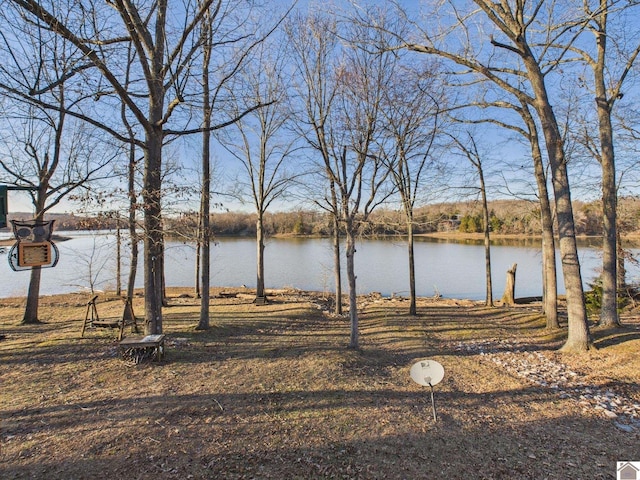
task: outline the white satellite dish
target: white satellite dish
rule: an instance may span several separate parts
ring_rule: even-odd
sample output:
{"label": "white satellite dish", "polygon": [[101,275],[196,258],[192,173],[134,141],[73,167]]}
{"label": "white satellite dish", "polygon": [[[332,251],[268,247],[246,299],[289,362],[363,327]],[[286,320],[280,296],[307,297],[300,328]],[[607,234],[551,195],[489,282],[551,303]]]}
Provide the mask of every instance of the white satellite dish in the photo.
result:
{"label": "white satellite dish", "polygon": [[437,420],[433,387],[433,386],[441,382],[444,377],[444,369],[442,365],[436,361],[432,360],[422,360],[415,363],[410,370],[410,375],[413,380],[420,385],[425,386],[429,386],[431,390],[431,401],[434,421]]}
{"label": "white satellite dish", "polygon": [[411,378],[417,383],[423,386],[433,386],[439,383],[444,377],[444,369],[441,364],[433,360],[423,360],[416,363],[411,367],[410,374]]}

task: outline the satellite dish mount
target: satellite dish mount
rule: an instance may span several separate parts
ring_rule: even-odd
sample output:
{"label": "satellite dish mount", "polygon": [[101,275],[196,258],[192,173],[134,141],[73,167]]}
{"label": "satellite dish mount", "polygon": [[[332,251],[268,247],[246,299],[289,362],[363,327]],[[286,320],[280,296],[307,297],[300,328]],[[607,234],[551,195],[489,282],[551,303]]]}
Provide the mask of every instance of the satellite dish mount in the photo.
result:
{"label": "satellite dish mount", "polygon": [[410,371],[410,375],[413,380],[420,385],[430,387],[433,418],[435,422],[437,419],[433,387],[441,381],[444,377],[444,369],[441,364],[433,360],[421,360],[413,365]]}

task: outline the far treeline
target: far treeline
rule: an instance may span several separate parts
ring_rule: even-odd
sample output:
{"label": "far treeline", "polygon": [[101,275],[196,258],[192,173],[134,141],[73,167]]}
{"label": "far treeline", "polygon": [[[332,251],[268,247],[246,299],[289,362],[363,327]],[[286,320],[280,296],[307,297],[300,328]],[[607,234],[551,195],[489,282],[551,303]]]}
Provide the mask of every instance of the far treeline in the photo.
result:
{"label": "far treeline", "polygon": [[[413,229],[414,235],[440,232],[482,233],[484,224],[481,206],[474,202],[454,202],[429,205],[416,209]],[[510,235],[541,235],[542,228],[538,204],[522,200],[498,200],[489,202],[490,218],[490,229],[493,234]],[[331,236],[333,229],[333,218],[323,211],[301,210],[266,213],[263,220],[265,233],[271,235]],[[254,236],[256,232],[256,213],[229,211],[210,214],[211,235],[216,236]],[[361,224],[360,233],[367,236],[407,234],[407,225],[403,212],[397,210],[381,209],[372,214],[367,221]],[[602,207],[599,201],[589,202],[575,201],[574,208],[577,235],[588,236],[602,236]],[[112,216],[85,217],[67,214],[49,216],[56,221],[56,230],[116,229],[119,221]],[[619,198],[618,227],[621,236],[640,232],[640,199],[635,197]],[[165,232],[171,236],[195,238],[198,222],[198,214],[193,212],[165,217]]]}

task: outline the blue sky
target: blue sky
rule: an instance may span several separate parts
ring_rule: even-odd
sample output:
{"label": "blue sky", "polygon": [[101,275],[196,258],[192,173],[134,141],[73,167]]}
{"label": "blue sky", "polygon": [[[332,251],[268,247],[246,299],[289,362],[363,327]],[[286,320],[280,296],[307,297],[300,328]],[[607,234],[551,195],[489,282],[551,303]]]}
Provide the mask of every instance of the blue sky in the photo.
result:
{"label": "blue sky", "polygon": [[[484,135],[485,143],[495,163],[501,159],[522,160],[522,164],[528,166],[528,151],[521,143],[510,138],[512,134],[496,129],[490,130]],[[174,156],[178,162],[184,165],[194,173],[198,171],[199,159],[197,141],[192,139],[175,147],[170,147],[170,153],[166,158]],[[598,190],[587,184],[586,177],[577,175],[585,172],[584,167],[574,168],[572,179],[572,185],[575,190],[574,198],[584,198],[590,200],[597,198]],[[232,161],[224,150],[219,148],[215,150],[212,160],[213,164],[226,172],[226,180],[233,178],[235,171],[239,171],[237,163]],[[9,205],[10,211],[33,212],[27,193],[18,192],[10,192]],[[305,0],[298,2],[298,8],[328,8],[327,4],[338,5],[344,5],[350,3],[342,1],[331,1]],[[213,200],[222,201],[226,208],[233,210],[242,209],[252,211],[251,205],[242,205],[238,202],[226,197]],[[53,211],[62,212],[76,211],[77,206],[68,202],[64,202]],[[630,86],[632,90],[625,100],[637,96],[637,86]],[[281,210],[291,206],[289,203],[275,205],[274,210]],[[411,1],[399,2],[405,5],[417,6],[419,2]],[[492,183],[499,184],[500,176],[498,171]],[[384,4],[388,2],[365,2],[368,4],[375,3]],[[194,207],[198,203],[195,199],[192,203]],[[280,2],[281,6],[290,2]]]}

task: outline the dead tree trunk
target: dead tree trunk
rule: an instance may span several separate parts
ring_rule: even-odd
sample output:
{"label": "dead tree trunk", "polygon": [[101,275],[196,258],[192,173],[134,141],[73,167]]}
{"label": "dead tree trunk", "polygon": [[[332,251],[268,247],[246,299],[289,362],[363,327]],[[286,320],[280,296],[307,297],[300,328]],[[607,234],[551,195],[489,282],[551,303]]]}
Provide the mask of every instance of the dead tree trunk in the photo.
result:
{"label": "dead tree trunk", "polygon": [[504,292],[501,300],[504,305],[515,305],[515,285],[517,264],[514,263],[511,267],[507,272],[506,283]]}

